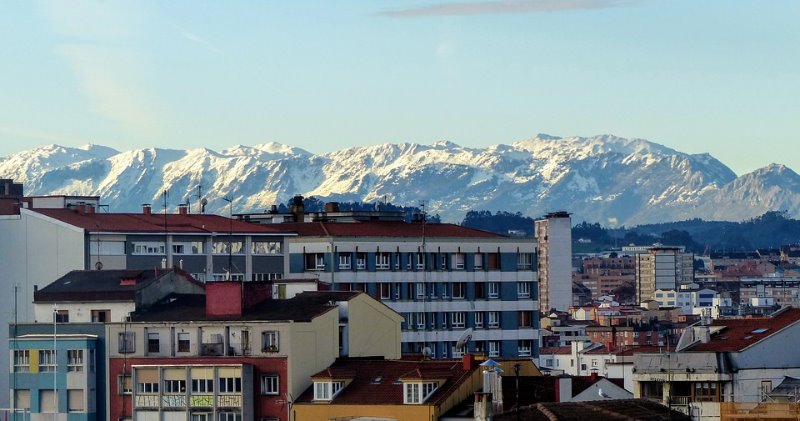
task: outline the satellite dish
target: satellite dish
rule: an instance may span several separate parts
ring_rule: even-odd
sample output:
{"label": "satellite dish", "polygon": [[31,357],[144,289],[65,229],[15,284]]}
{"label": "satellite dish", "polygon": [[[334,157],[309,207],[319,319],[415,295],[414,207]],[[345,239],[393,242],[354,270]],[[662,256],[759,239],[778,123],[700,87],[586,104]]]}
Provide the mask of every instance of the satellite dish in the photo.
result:
{"label": "satellite dish", "polygon": [[598,388],[598,395],[601,397],[605,398],[609,398],[610,396],[607,394],[603,392],[601,388]]}
{"label": "satellite dish", "polygon": [[459,337],[457,340],[456,345],[456,349],[461,349],[471,340],[473,332],[473,328],[467,328]]}
{"label": "satellite dish", "polygon": [[422,352],[423,356],[427,358],[432,356],[432,352],[431,348],[426,346],[426,347],[423,348]]}

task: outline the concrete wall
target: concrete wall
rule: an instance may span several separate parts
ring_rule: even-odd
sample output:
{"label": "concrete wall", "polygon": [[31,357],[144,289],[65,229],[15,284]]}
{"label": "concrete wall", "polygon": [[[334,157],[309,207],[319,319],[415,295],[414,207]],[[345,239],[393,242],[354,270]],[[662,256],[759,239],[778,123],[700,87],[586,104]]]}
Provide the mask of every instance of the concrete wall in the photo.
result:
{"label": "concrete wall", "polygon": [[402,317],[397,313],[385,305],[371,298],[364,293],[347,302],[348,313],[348,342],[349,356],[353,357],[381,355],[388,359],[399,359],[401,355],[401,327]]}
{"label": "concrete wall", "polygon": [[309,323],[292,323],[289,328],[289,334],[281,338],[281,352],[290,356],[289,363],[289,377],[288,389],[292,396],[299,397],[311,384],[311,376],[331,365],[339,355],[338,344],[338,337],[339,315],[336,308],[332,306],[331,310],[317,317]]}

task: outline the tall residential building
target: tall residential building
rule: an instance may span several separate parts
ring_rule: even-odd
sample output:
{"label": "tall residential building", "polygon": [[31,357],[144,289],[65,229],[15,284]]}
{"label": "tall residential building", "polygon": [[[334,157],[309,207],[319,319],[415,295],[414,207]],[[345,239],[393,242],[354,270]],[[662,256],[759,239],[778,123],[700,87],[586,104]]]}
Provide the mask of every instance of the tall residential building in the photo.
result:
{"label": "tall residential building", "polygon": [[288,277],[318,277],[322,282],[331,283],[333,290],[354,290],[365,291],[405,317],[402,326],[402,352],[407,353],[421,353],[434,358],[460,358],[466,352],[484,353],[492,357],[535,357],[538,347],[538,313],[536,273],[534,266],[536,247],[531,238],[514,238],[449,224],[430,224],[419,220],[409,223],[394,219],[386,220],[377,211],[373,215],[349,214],[345,212],[330,212],[314,216],[311,222],[297,216],[298,223],[277,223],[281,228],[299,234],[286,242]]}
{"label": "tall residential building", "polygon": [[546,314],[552,309],[566,311],[572,304],[572,242],[570,213],[563,211],[547,213],[542,219],[535,221],[535,234],[538,244],[539,298],[539,308],[541,313]]}
{"label": "tall residential building", "polygon": [[692,253],[685,253],[682,247],[658,246],[649,247],[643,252],[635,254],[636,280],[636,298],[638,305],[648,300],[654,299],[656,290],[678,290],[680,285],[692,283],[694,274],[693,265],[694,261]]}

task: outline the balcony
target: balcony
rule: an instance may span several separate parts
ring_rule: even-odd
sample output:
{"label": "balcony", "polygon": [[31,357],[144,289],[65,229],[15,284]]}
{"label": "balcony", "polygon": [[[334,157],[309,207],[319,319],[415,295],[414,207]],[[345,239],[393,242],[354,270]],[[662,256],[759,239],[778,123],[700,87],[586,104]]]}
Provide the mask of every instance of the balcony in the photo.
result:
{"label": "balcony", "polygon": [[239,394],[222,394],[217,396],[217,406],[221,408],[242,408],[242,396]]}
{"label": "balcony", "polygon": [[161,400],[161,408],[185,408],[187,405],[186,395],[179,395],[165,394],[167,395],[162,395]]}
{"label": "balcony", "polygon": [[135,396],[134,407],[139,408],[155,408],[159,407],[159,394],[138,394]]}
{"label": "balcony", "polygon": [[213,395],[192,395],[191,398],[190,404],[192,408],[210,408],[214,406],[214,399]]}
{"label": "balcony", "polygon": [[230,342],[228,349],[228,356],[247,356],[251,354],[249,343],[245,342]]}

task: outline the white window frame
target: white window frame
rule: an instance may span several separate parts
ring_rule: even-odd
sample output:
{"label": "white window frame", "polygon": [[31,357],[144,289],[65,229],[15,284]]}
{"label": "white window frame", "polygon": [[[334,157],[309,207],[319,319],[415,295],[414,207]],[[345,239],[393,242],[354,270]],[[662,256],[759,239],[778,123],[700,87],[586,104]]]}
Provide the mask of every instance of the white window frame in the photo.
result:
{"label": "white window frame", "polygon": [[57,351],[50,349],[45,349],[43,350],[38,350],[39,364],[39,372],[57,372]]}
{"label": "white window frame", "polygon": [[416,284],[415,282],[415,294],[417,299],[424,299],[425,297],[425,283],[421,282],[417,282]]}
{"label": "white window frame", "polygon": [[30,372],[30,350],[22,350],[18,349],[13,351],[13,372],[19,373],[26,372]]}
{"label": "white window frame", "polygon": [[273,241],[255,240],[251,244],[251,248],[252,254],[257,255],[278,255],[282,254],[281,242],[277,241]]}
{"label": "white window frame", "polygon": [[485,317],[483,312],[474,312],[474,327],[477,328],[483,328],[485,325]]}
{"label": "white window frame", "polygon": [[280,391],[280,381],[279,375],[275,374],[266,374],[261,376],[261,395],[278,395]]}
{"label": "white window frame", "polygon": [[454,328],[464,328],[465,326],[465,312],[452,312],[451,314],[450,312],[451,320],[451,327]]}
{"label": "white window frame", "polygon": [[499,298],[500,294],[500,283],[498,282],[487,282],[487,298],[491,299],[495,299]]}
{"label": "white window frame", "polygon": [[415,257],[416,265],[416,269],[419,270],[423,270],[425,267],[425,253],[421,253],[417,252]]}
{"label": "white window frame", "polygon": [[521,282],[517,282],[517,297],[520,298],[530,298],[531,294],[531,284],[530,282],[520,281]]}
{"label": "white window frame", "polygon": [[133,242],[133,255],[165,255],[166,246],[164,242]]}
{"label": "white window frame", "polygon": [[500,355],[500,342],[495,340],[491,340],[493,341],[488,341],[488,356],[491,357],[499,357]]}
{"label": "white window frame", "polygon": [[517,270],[532,270],[533,255],[532,253],[518,253],[517,266]]}
{"label": "white window frame", "polygon": [[[379,283],[378,285],[380,297],[382,299],[391,299],[392,293],[391,289],[393,284],[386,282],[383,283]],[[385,292],[384,288],[386,288]]]}
{"label": "white window frame", "polygon": [[531,345],[532,340],[524,340],[524,339],[518,341],[518,356],[523,357],[527,357],[532,355],[531,353],[532,343]]}
{"label": "white window frame", "polygon": [[375,266],[376,270],[389,270],[391,262],[391,253],[385,252],[377,252],[375,255]]}
{"label": "white window frame", "polygon": [[343,381],[314,381],[314,401],[330,401],[342,390],[343,386]]}
{"label": "white window frame", "polygon": [[487,327],[491,329],[499,328],[500,326],[500,312],[498,311],[490,311],[488,312],[487,321]]}
{"label": "white window frame", "polygon": [[365,270],[367,267],[367,253],[365,252],[360,252],[356,253],[356,269],[359,270]]}
{"label": "white window frame", "polygon": [[136,351],[135,332],[131,331],[124,331],[118,333],[118,352],[122,354],[131,353],[135,353]]}
{"label": "white window frame", "polygon": [[275,330],[269,330],[265,331],[262,331],[262,352],[280,352],[280,338],[279,331]]}
{"label": "white window frame", "polygon": [[423,404],[438,388],[438,384],[435,382],[405,382],[403,385],[404,404]]}
{"label": "white window frame", "polygon": [[415,319],[415,326],[419,329],[425,329],[426,325],[425,320],[426,322],[426,313],[424,312],[416,312]]}
{"label": "white window frame", "polygon": [[451,256],[451,268],[457,270],[464,270],[465,268],[465,254],[463,253],[453,253]]}
{"label": "white window frame", "polygon": [[67,369],[68,372],[80,372],[84,371],[84,354],[83,349],[71,349],[67,351],[68,362]]}
{"label": "white window frame", "polygon": [[[227,254],[239,255],[244,254],[244,245],[242,241],[225,241],[219,240],[212,243],[211,249],[213,255],[229,255]],[[231,251],[229,253],[228,248],[230,246]]]}
{"label": "white window frame", "polygon": [[350,253],[342,253],[338,255],[338,268],[341,270],[350,270],[352,267],[352,257]]}
{"label": "white window frame", "polygon": [[474,269],[477,270],[482,270],[483,268],[483,254],[479,253],[477,253],[473,255],[474,261]]}
{"label": "white window frame", "polygon": [[[452,294],[451,294],[453,299],[464,299],[465,297],[466,283],[464,282],[453,282],[451,286]],[[457,287],[455,286],[458,285]]]}
{"label": "white window frame", "polygon": [[227,394],[242,393],[242,377],[220,377],[218,380],[219,389],[218,392],[220,394]]}

